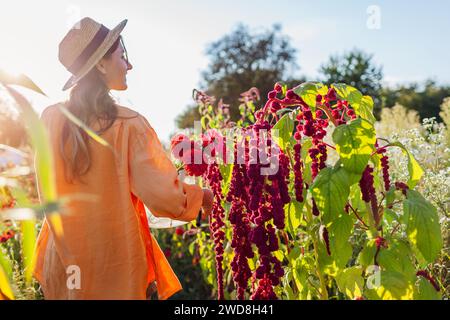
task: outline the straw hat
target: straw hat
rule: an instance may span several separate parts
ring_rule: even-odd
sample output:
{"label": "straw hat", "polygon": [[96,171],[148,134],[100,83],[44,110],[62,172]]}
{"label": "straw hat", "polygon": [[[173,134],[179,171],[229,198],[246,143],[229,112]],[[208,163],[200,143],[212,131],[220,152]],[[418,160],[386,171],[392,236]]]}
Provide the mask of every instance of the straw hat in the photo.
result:
{"label": "straw hat", "polygon": [[121,32],[127,23],[127,19],[123,20],[115,28],[111,30],[99,23],[89,17],[85,17],[74,25],[59,44],[59,60],[73,76],[64,85],[63,90],[67,90],[73,86],[91,70],[101,59],[107,52],[119,37]]}

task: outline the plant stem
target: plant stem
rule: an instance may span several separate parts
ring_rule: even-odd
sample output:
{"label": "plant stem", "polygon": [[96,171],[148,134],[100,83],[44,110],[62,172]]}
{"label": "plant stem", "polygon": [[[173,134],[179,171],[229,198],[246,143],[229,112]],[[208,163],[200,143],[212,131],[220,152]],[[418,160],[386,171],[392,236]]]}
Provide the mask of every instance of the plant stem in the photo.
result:
{"label": "plant stem", "polygon": [[[315,235],[309,229],[309,234],[313,242],[314,251],[315,257],[315,265],[318,278],[319,278],[321,290],[321,299],[324,300],[328,300],[328,292],[327,292],[325,280],[321,272],[319,263],[318,244]],[[307,221],[312,223],[313,219],[312,215],[312,211],[310,207],[306,202],[305,204],[307,208]]]}
{"label": "plant stem", "polygon": [[336,128],[338,125],[336,120],[332,115],[330,109],[324,105],[318,105],[317,107],[325,112],[328,117],[333,123],[335,126]]}

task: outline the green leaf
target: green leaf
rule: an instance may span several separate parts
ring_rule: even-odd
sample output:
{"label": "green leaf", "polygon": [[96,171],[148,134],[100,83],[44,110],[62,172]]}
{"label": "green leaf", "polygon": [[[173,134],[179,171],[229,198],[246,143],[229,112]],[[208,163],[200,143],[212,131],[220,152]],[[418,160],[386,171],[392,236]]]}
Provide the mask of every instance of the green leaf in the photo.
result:
{"label": "green leaf", "polygon": [[349,215],[343,211],[342,211],[341,215],[334,221],[332,223],[330,227],[328,228],[330,241],[330,248],[331,254],[333,258],[336,262],[336,266],[340,268],[345,267],[348,261],[352,255],[352,247],[349,241],[352,232],[353,226],[353,218]]}
{"label": "green leaf", "polygon": [[328,89],[326,86],[321,83],[317,82],[305,82],[294,88],[293,89],[294,93],[295,93],[301,97],[305,102],[309,106],[314,110],[316,105],[316,96],[319,94],[324,95],[327,93]]}
{"label": "green leaf", "polygon": [[339,290],[351,299],[362,296],[364,285],[364,280],[362,276],[362,268],[359,266],[352,266],[354,267],[347,268],[338,273],[336,277],[336,280]]}
{"label": "green leaf", "polygon": [[375,131],[372,125],[366,120],[359,118],[345,125],[338,126],[334,131],[332,136],[336,146],[336,150],[345,169],[350,172],[360,174],[363,172],[369,160],[372,153],[375,149],[374,145],[376,141]]}
{"label": "green leaf", "polygon": [[408,189],[406,199],[403,204],[403,221],[406,226],[406,232],[410,241],[415,245],[425,259],[429,262],[433,262],[441,250],[443,243],[439,219],[436,208],[419,193],[416,191]]}
{"label": "green leaf", "polygon": [[32,274],[34,267],[33,263],[34,261],[34,251],[36,240],[35,220],[29,220],[21,222],[22,240],[22,252],[24,264],[25,273],[25,277],[27,284],[30,284],[32,279]]}
{"label": "green leaf", "polygon": [[283,278],[283,288],[288,300],[295,300],[296,298],[290,284],[290,282],[292,279],[292,272],[289,268],[288,271],[287,269]]}
{"label": "green leaf", "polygon": [[0,267],[0,299],[2,295],[3,295],[9,299],[12,300],[14,299],[14,295],[10,284],[8,279],[7,275],[3,269],[1,265]]}
{"label": "green leaf", "polygon": [[374,124],[376,120],[373,114],[373,107],[374,103],[372,97],[368,96],[364,96],[358,101],[356,101],[352,103],[351,104],[355,112],[355,114],[364,119],[368,121],[372,124]]}
{"label": "green leaf", "polygon": [[45,96],[47,95],[27,76],[23,74],[16,76],[9,74],[6,72],[2,70],[0,70],[0,83],[4,84],[5,85],[18,85],[23,87],[34,91]]}
{"label": "green leaf", "polygon": [[4,253],[0,247],[0,268],[4,268],[3,269],[7,276],[10,281],[12,278],[12,267],[10,259]]}
{"label": "green leaf", "polygon": [[228,192],[230,187],[230,183],[232,178],[232,174],[234,166],[233,164],[223,164],[219,165],[219,170],[222,176],[223,186],[222,192],[225,197]]}
{"label": "green leaf", "polygon": [[398,272],[404,275],[409,281],[413,281],[416,273],[415,268],[411,259],[411,251],[407,244],[400,240],[394,239],[388,243],[388,248],[382,248],[379,253],[377,260],[380,266],[385,270]]}
{"label": "green leaf", "polygon": [[289,210],[289,221],[293,229],[293,235],[296,234],[296,229],[300,226],[302,219],[302,215],[303,203],[299,203],[298,201],[294,200],[290,203]]}
{"label": "green leaf", "polygon": [[317,206],[322,215],[324,223],[328,224],[335,220],[343,211],[348,198],[350,190],[348,173],[341,167],[333,168],[325,168],[319,172],[310,188],[311,193],[315,200]]}
{"label": "green leaf", "polygon": [[328,255],[325,244],[322,240],[319,244],[319,264],[324,273],[328,274],[331,276],[336,276],[347,264],[352,255],[352,247],[349,241],[349,237],[351,236],[353,226],[353,222],[351,217],[345,213],[342,213],[338,218],[334,220],[328,229],[331,255]]}
{"label": "green leaf", "polygon": [[291,138],[294,128],[294,121],[292,117],[291,112],[283,115],[279,121],[274,125],[271,131],[271,135],[274,140],[280,147],[285,152]]}
{"label": "green leaf", "polygon": [[424,172],[423,170],[417,161],[411,153],[406,149],[404,145],[399,142],[395,142],[393,143],[388,144],[390,145],[399,147],[402,149],[403,153],[407,155],[408,159],[408,165],[409,179],[407,183],[409,188],[413,189],[420,180]]}
{"label": "green leaf", "polygon": [[415,287],[414,290],[414,300],[441,300],[442,298],[440,293],[435,290],[435,289],[428,280],[424,278],[419,276],[418,278],[418,282]]}
{"label": "green leaf", "polygon": [[[12,88],[8,86],[5,86],[8,91],[15,100],[21,112],[21,116],[25,124],[27,124],[26,129],[35,153],[35,166],[36,172],[39,182],[38,194],[41,201],[48,202],[56,202],[57,198],[55,174],[53,168],[54,168],[53,155],[47,130],[42,122],[27,100],[22,95]],[[48,212],[50,225],[57,236],[62,236],[63,232],[62,222],[60,216],[54,212]]]}
{"label": "green leaf", "polygon": [[301,157],[303,160],[304,164],[303,177],[304,182],[308,184],[311,184],[312,179],[311,166],[312,160],[310,156],[309,155],[308,151],[312,146],[312,142],[310,138],[305,138],[302,140]]}
{"label": "green leaf", "polygon": [[374,264],[374,258],[376,251],[375,241],[373,240],[374,239],[370,240],[365,243],[363,248],[359,254],[357,260],[360,265],[365,268]]}
{"label": "green leaf", "polygon": [[274,252],[273,251],[273,255],[281,262],[283,261],[284,257],[284,252],[282,250],[278,250]]}
{"label": "green leaf", "polygon": [[372,289],[369,289],[366,293],[368,297],[373,299],[392,300],[408,300],[413,298],[413,284],[402,274],[398,272],[392,271],[380,271],[380,281],[379,285]]}
{"label": "green leaf", "polygon": [[305,265],[306,263],[302,258],[301,260],[297,260],[293,268],[293,278],[298,289],[300,293],[301,292],[308,288],[307,281],[308,276],[308,272]]}
{"label": "green leaf", "polygon": [[360,91],[353,87],[349,85],[347,85],[343,83],[340,83],[336,84],[332,84],[331,87],[335,89],[337,94],[340,99],[345,100],[346,100],[351,104],[360,102],[363,96]]}
{"label": "green leaf", "polygon": [[301,253],[300,247],[297,245],[295,245],[293,249],[292,249],[288,255],[288,259],[290,264],[297,259],[298,259]]}

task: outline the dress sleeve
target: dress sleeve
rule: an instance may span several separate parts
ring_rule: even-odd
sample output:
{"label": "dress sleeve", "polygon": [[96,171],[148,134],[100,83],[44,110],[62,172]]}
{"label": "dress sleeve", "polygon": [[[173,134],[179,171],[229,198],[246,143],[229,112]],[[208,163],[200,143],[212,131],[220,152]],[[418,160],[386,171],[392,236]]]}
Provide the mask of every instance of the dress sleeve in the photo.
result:
{"label": "dress sleeve", "polygon": [[155,131],[144,118],[141,121],[140,130],[130,130],[130,142],[129,166],[131,190],[141,200],[156,217],[167,217],[173,219],[184,221],[190,221],[195,220],[201,207],[203,199],[203,190],[197,185],[188,184],[179,180],[178,174],[176,169],[165,152]]}

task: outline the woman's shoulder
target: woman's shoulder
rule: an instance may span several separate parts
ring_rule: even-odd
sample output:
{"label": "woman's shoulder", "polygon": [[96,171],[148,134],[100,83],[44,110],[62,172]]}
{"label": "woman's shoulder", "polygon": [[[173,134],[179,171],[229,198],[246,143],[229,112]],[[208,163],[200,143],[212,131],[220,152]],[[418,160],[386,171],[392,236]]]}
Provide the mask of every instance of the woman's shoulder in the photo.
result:
{"label": "woman's shoulder", "polygon": [[149,130],[153,130],[153,129],[148,120],[142,114],[137,111],[125,106],[118,105],[118,115],[124,123],[137,133],[143,133]]}
{"label": "woman's shoulder", "polygon": [[54,119],[55,119],[55,117],[61,113],[60,108],[60,106],[64,106],[64,102],[58,102],[44,108],[40,115],[40,118],[43,120],[48,120],[49,118]]}
{"label": "woman's shoulder", "polygon": [[[117,109],[117,121],[123,123],[121,124],[127,126],[131,129],[129,131],[137,134],[144,133],[149,131],[153,131],[153,127],[150,124],[146,117],[137,111],[125,106],[121,105],[116,105]],[[65,102],[59,102],[46,107],[41,114],[41,118],[45,121],[51,119],[56,119],[56,116],[62,114],[60,107],[65,106]]]}

